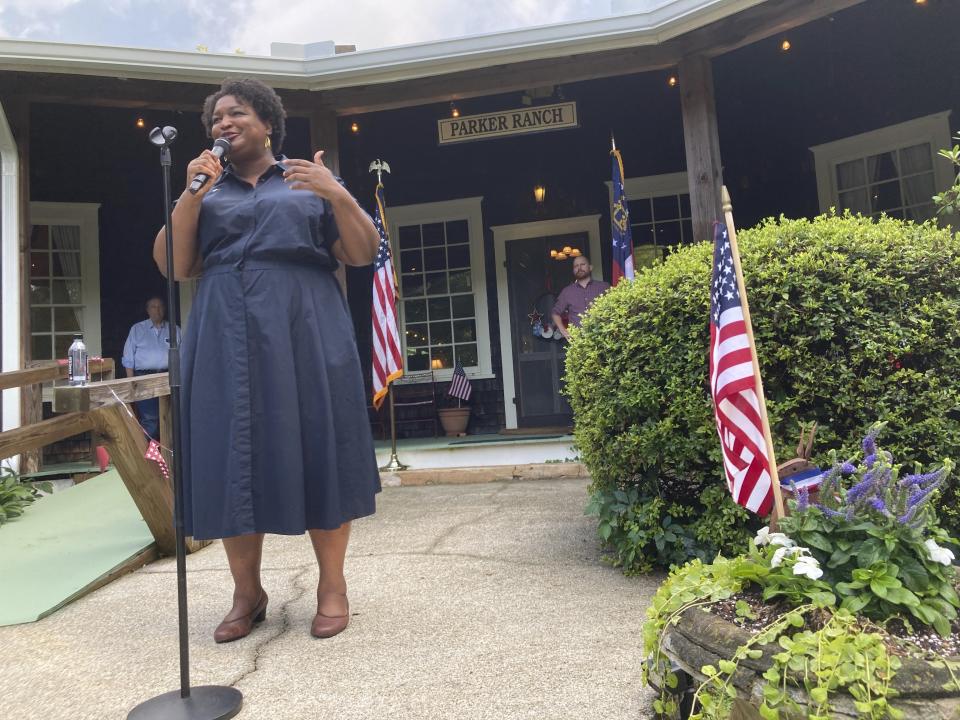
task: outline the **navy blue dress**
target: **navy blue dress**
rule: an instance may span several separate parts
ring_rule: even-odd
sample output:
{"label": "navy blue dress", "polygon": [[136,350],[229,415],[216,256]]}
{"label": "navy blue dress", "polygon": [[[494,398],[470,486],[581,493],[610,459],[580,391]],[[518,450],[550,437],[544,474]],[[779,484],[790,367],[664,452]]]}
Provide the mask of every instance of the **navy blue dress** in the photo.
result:
{"label": "navy blue dress", "polygon": [[333,272],[338,265],[331,248],[339,236],[330,204],[308,191],[290,189],[282,180],[283,165],[272,165],[254,187],[236,177],[228,167],[202,201],[197,235],[204,269],[184,337],[182,351],[182,405],[185,532],[200,540],[254,533],[301,534],[307,529],[334,529],[347,521],[374,513],[380,485],[355,337],[347,305]]}

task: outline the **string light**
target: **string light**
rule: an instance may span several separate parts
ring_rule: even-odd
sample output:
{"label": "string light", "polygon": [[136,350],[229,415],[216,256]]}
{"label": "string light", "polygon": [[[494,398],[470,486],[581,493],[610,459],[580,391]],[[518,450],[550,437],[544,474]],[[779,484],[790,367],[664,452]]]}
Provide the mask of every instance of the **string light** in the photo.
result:
{"label": "string light", "polygon": [[458,108],[455,104],[456,103],[451,102],[450,106],[451,110],[451,115],[453,118],[457,118],[460,116],[460,112]]}
{"label": "string light", "polygon": [[355,134],[359,132],[359,126],[357,122],[352,122],[351,127],[350,125],[351,132]]}
{"label": "string light", "polygon": [[678,78],[674,75],[670,75],[667,81],[667,84],[671,87],[675,87],[678,83]]}
{"label": "string light", "polygon": [[145,122],[144,118],[140,117],[142,118],[137,118],[135,124],[137,128],[144,128],[145,126]]}
{"label": "string light", "polygon": [[782,51],[786,52],[790,50],[792,46],[789,40],[785,39],[784,39],[781,44],[780,46]]}

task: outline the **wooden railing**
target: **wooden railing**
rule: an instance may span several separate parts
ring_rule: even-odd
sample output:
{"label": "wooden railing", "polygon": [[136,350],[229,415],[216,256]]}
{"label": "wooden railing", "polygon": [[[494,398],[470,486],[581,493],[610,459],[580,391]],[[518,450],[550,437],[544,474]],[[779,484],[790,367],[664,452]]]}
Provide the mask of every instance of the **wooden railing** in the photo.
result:
{"label": "wooden railing", "polygon": [[[95,444],[106,446],[112,461],[154,538],[161,553],[171,555],[175,553],[175,538],[173,520],[173,464],[168,452],[162,451],[169,468],[170,480],[164,477],[158,465],[145,457],[149,441],[125,403],[157,397],[160,401],[160,421],[161,445],[165,448],[172,448],[168,375],[160,374],[92,382],[82,386],[58,386],[54,388],[54,411],[62,414],[50,419],[28,424],[16,429],[0,433],[0,459],[41,448],[54,442],[89,431],[95,432]],[[65,377],[54,367],[41,367],[0,374],[0,388],[4,389]],[[187,539],[187,549],[191,552],[209,543]],[[113,360],[103,360],[109,364],[112,372]]]}

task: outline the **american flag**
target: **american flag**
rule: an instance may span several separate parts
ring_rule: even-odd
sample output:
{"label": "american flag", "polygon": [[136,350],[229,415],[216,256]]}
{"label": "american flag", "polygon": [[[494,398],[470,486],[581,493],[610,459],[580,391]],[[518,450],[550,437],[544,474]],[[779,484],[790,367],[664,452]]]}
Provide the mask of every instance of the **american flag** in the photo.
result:
{"label": "american flag", "polygon": [[726,229],[721,223],[716,223],[714,233],[714,252],[711,290],[710,347],[710,382],[717,428],[721,443],[726,479],[734,501],[752,511],[764,516],[770,511],[773,503],[773,489],[757,389],[760,378],[756,376],[741,296],[738,287],[731,246]]}
{"label": "american flag", "polygon": [[170,480],[169,468],[161,453],[161,447],[156,440],[150,439],[144,458],[151,460],[157,464],[164,478],[168,481]]}
{"label": "american flag", "polygon": [[624,189],[624,173],[622,159],[618,150],[611,150],[612,162],[613,190],[613,204],[611,209],[612,235],[612,285],[617,285],[621,279],[634,280],[633,245],[627,198]]}
{"label": "american flag", "polygon": [[459,361],[457,361],[453,373],[450,386],[447,394],[465,401],[469,400],[472,390],[471,383],[467,377],[463,367]]}
{"label": "american flag", "polygon": [[384,224],[385,206],[382,184],[378,183],[376,190],[376,209],[374,220],[380,239],[374,270],[372,306],[372,360],[373,404],[378,410],[389,389],[389,384],[403,375],[403,363],[397,323],[396,300],[396,277],[393,266],[388,235]]}

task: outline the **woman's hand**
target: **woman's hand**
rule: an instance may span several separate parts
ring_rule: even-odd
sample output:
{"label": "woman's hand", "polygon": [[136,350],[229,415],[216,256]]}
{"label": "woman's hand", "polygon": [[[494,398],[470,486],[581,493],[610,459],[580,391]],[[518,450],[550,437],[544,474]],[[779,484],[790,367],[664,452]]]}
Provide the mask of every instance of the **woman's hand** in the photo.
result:
{"label": "woman's hand", "polygon": [[206,174],[209,179],[198,191],[193,197],[199,200],[211,189],[222,172],[222,166],[220,160],[209,150],[204,150],[201,155],[191,161],[187,166],[186,179],[186,185],[188,188],[198,174]]}
{"label": "woman's hand", "polygon": [[340,184],[334,175],[323,163],[322,159],[324,151],[320,150],[315,154],[313,162],[300,159],[289,159],[282,162],[287,168],[284,173],[284,179],[291,189],[298,190],[308,190],[322,198],[332,201],[349,194]]}

